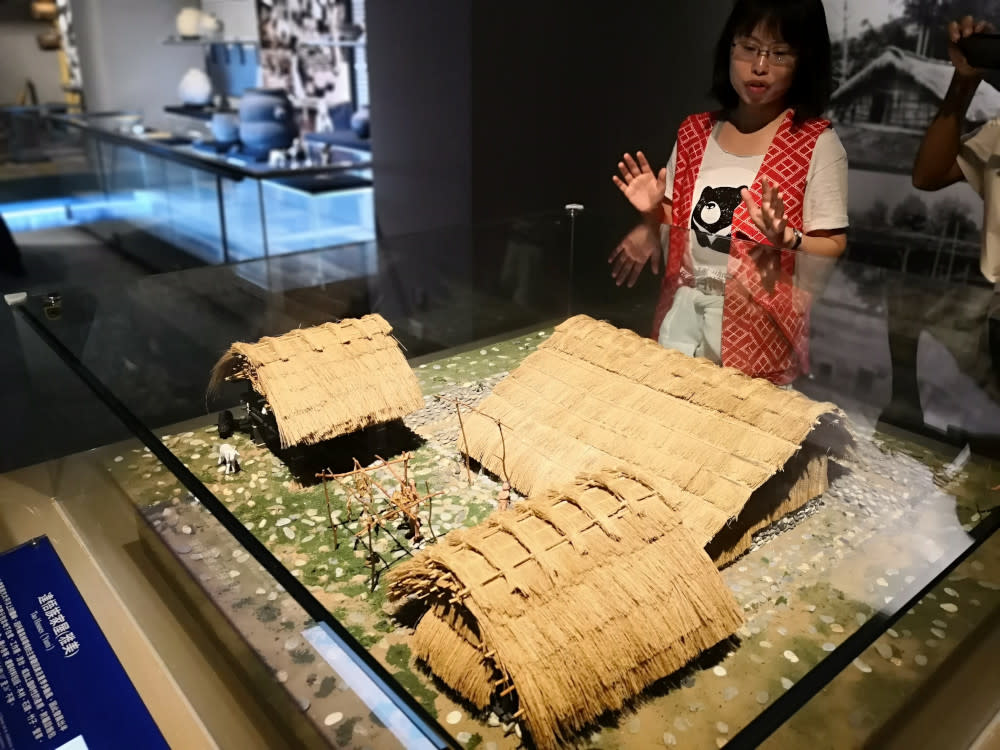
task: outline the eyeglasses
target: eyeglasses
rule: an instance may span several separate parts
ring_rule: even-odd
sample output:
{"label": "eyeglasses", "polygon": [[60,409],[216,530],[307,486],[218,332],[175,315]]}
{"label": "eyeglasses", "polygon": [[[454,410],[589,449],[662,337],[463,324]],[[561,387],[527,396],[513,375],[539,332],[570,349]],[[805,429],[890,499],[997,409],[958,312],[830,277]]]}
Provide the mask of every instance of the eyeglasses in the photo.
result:
{"label": "eyeglasses", "polygon": [[763,47],[750,40],[736,40],[732,45],[734,58],[741,61],[750,62],[755,62],[763,56],[776,66],[787,67],[793,66],[797,55],[789,49],[774,50]]}

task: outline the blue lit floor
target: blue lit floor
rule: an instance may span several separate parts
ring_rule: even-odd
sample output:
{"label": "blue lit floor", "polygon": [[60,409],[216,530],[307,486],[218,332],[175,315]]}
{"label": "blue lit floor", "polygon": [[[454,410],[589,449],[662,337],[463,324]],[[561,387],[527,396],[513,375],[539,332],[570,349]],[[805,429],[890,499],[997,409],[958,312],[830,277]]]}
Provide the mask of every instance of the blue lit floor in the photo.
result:
{"label": "blue lit floor", "polygon": [[108,199],[93,197],[62,197],[49,199],[0,204],[0,211],[10,230],[15,233],[31,232],[48,229],[71,227],[103,220],[128,216],[138,217],[149,211],[150,207],[134,199]]}
{"label": "blue lit floor", "polygon": [[[228,190],[224,198],[226,241],[229,262],[373,240],[375,235],[372,191],[370,187],[312,196],[271,184],[264,185],[264,217],[260,213],[260,205],[255,183],[246,182],[240,189]],[[0,204],[0,211],[12,232],[19,233],[78,226],[105,221],[125,222],[209,264],[224,263],[222,224],[216,196],[197,189],[174,188],[170,190],[142,189],[123,191],[112,196],[89,195]]]}

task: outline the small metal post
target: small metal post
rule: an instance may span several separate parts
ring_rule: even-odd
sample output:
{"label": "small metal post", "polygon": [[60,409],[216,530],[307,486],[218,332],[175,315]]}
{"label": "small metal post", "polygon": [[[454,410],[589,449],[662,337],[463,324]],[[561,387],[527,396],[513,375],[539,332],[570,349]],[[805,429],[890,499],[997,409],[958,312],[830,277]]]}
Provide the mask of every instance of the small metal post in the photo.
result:
{"label": "small metal post", "polygon": [[570,225],[569,260],[569,270],[567,308],[567,316],[572,315],[573,309],[573,293],[575,258],[575,227],[577,215],[584,211],[584,205],[577,203],[570,203],[565,205],[564,209],[569,217]]}
{"label": "small metal post", "polygon": [[228,235],[226,221],[224,188],[221,175],[215,175],[216,198],[218,205],[218,210],[220,230],[220,236],[223,254],[223,260],[225,264],[230,264],[230,257],[228,243]]}

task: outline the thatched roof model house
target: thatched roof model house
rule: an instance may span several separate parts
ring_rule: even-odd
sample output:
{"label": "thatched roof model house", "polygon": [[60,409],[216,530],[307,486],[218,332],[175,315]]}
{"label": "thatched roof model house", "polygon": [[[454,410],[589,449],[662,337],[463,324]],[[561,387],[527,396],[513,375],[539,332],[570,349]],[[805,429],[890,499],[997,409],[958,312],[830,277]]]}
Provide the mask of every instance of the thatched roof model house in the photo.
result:
{"label": "thatched roof model house", "polygon": [[391,326],[378,314],[292,331],[279,337],[265,337],[254,343],[234,343],[213,368],[210,389],[226,381],[246,380],[266,401],[275,418],[282,448],[310,445],[374,425],[401,418],[423,407],[422,393],[416,377],[391,333]]}
{"label": "thatched roof model house", "polygon": [[671,502],[641,480],[618,471],[576,479],[551,492],[540,492],[472,528],[452,531],[443,541],[424,550],[389,573],[389,596],[396,599],[414,598],[423,610],[412,640],[413,651],[438,676],[478,707],[487,708],[494,695],[514,692],[518,710],[536,745],[543,750],[563,747],[588,724],[607,711],[618,709],[655,681],[673,673],[705,650],[733,635],[742,623],[741,611],[698,539],[686,528]]}
{"label": "thatched roof model house", "polygon": [[[848,442],[840,411],[832,404],[816,402],[799,393],[663,347],[651,340],[585,316],[575,316],[557,327],[555,333],[494,389],[475,411],[467,413],[459,446],[490,471],[503,478],[524,495],[572,483],[579,474],[605,469],[620,469],[644,477],[673,506],[699,546],[707,548],[720,566],[746,550],[752,533],[824,492],[827,486],[828,448]],[[822,422],[825,435],[819,445],[806,444],[806,439]]]}

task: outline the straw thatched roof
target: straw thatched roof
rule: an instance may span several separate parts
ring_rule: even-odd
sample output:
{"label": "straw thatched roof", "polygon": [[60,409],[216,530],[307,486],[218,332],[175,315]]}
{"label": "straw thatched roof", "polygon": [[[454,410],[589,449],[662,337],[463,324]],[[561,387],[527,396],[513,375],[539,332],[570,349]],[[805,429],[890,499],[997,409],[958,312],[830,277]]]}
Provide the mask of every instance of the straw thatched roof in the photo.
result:
{"label": "straw thatched roof", "polygon": [[[570,482],[578,473],[622,466],[644,477],[680,511],[684,522],[700,545],[705,546],[732,520],[740,516],[754,492],[776,477],[782,480],[786,466],[824,415],[842,416],[833,404],[815,402],[799,393],[663,347],[653,341],[582,315],[558,325],[554,334],[493,390],[492,394],[464,418],[469,455],[497,475],[508,477],[513,487],[526,494]],[[809,481],[810,498],[795,494],[799,505],[826,489],[826,476]],[[785,498],[774,496],[774,502],[790,511]]]}
{"label": "straw thatched roof", "polygon": [[[862,90],[874,76],[887,70],[895,72],[911,80],[918,86],[929,92],[940,102],[944,99],[950,85],[954,70],[950,62],[923,57],[896,47],[890,46],[839,87],[831,96],[831,106],[836,108],[843,99],[852,97]],[[978,87],[966,115],[971,122],[985,122],[1000,112],[1000,91],[984,81]]]}
{"label": "straw thatched roof", "polygon": [[266,399],[276,419],[282,447],[313,444],[370,426],[401,418],[423,407],[422,393],[416,377],[391,334],[391,326],[380,316],[376,314],[292,331],[279,337],[264,337],[254,344],[235,342],[214,367],[210,388],[216,388],[222,381],[247,379],[255,391]]}
{"label": "straw thatched roof", "polygon": [[389,574],[389,596],[395,599],[414,598],[425,610],[413,636],[413,651],[433,672],[477,706],[485,708],[494,696],[516,691],[516,701],[533,739],[541,750],[560,747],[604,712],[618,709],[652,683],[673,673],[702,652],[732,635],[742,625],[741,611],[709,558],[668,501],[646,483],[624,473],[611,471],[573,481],[556,491],[534,495],[472,528],[453,531],[440,543],[428,548]]}

